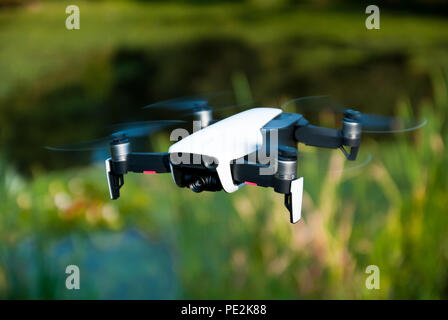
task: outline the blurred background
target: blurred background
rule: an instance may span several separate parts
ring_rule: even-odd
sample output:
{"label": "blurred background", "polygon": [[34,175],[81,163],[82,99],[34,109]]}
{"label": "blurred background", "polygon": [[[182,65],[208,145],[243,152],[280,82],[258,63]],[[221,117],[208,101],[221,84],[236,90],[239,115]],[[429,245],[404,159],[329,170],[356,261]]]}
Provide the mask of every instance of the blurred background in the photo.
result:
{"label": "blurred background", "polygon": [[[448,141],[448,23],[444,1],[381,1],[381,30],[366,30],[366,5],[357,1],[293,0],[201,1],[50,1],[0,0],[0,298],[9,299],[105,299],[242,299],[359,299],[448,298],[448,178],[446,145]],[[161,116],[140,108],[159,100],[220,90],[232,90],[237,96],[252,97],[266,106],[278,107],[294,97],[326,94],[360,111],[427,119],[425,128],[406,134],[364,135],[358,164],[348,164],[340,152],[309,152],[299,164],[299,174],[304,176],[304,199],[301,222],[291,226],[281,195],[267,189],[248,186],[233,194],[209,193],[193,194],[190,190],[176,188],[169,175],[151,176],[128,174],[119,201],[109,201],[103,163],[91,163],[94,156],[84,153],[57,153],[45,150],[43,146],[82,141],[100,136],[109,125],[132,120],[150,120]],[[81,271],[81,290],[65,289],[65,266],[75,263]],[[66,9],[71,3],[80,6],[80,30],[65,29]],[[367,265],[380,267],[380,290],[368,290],[365,285]],[[149,150],[164,151],[169,145],[168,134],[161,132],[152,142]],[[339,126],[331,113],[309,115],[321,124]],[[372,161],[367,166],[341,171],[343,167],[358,165],[371,156]]]}

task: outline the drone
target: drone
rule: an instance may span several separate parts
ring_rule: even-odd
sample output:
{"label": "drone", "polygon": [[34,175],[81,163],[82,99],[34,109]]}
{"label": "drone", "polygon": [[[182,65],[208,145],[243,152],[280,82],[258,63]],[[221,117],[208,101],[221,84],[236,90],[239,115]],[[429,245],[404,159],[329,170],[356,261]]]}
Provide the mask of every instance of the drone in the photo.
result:
{"label": "drone", "polygon": [[[148,174],[170,174],[175,184],[182,188],[188,188],[197,193],[205,191],[215,192],[223,190],[228,193],[232,193],[247,185],[270,188],[276,192],[284,195],[284,204],[289,213],[291,223],[297,223],[301,218],[302,199],[304,178],[297,175],[298,153],[297,145],[301,143],[308,146],[331,149],[340,149],[348,161],[356,161],[361,142],[362,132],[377,133],[411,131],[425,124],[395,130],[402,122],[398,118],[362,113],[352,109],[343,110],[341,124],[339,129],[313,125],[299,113],[284,112],[281,108],[265,107],[257,107],[248,109],[220,120],[213,119],[213,110],[207,98],[192,97],[159,102],[146,107],[173,111],[190,115],[199,123],[199,129],[172,144],[167,151],[162,153],[142,152],[133,152],[131,138],[150,135],[156,130],[177,124],[183,121],[152,121],[131,123],[122,125],[107,138],[90,143],[75,145],[71,147],[46,147],[52,150],[66,151],[81,150],[91,150],[99,144],[108,144],[109,156],[105,160],[106,176],[111,200],[120,198],[120,190],[124,184],[124,176],[130,172]],[[310,97],[290,100],[294,102],[320,97]]]}

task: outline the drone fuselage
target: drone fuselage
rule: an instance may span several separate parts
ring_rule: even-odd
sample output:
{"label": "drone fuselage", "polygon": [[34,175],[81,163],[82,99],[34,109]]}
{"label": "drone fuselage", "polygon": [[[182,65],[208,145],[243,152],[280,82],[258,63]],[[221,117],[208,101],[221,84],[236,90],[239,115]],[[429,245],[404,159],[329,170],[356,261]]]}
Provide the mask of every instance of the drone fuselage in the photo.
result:
{"label": "drone fuselage", "polygon": [[[111,198],[116,200],[120,195],[119,191],[124,182],[123,175],[129,172],[152,173],[171,173],[174,182],[180,187],[187,187],[195,192],[224,190],[229,193],[236,191],[246,184],[272,188],[285,196],[285,205],[290,213],[290,219],[293,224],[300,219],[303,187],[303,178],[297,178],[297,142],[318,147],[340,148],[349,160],[355,160],[360,141],[360,124],[348,116],[344,118],[342,129],[334,129],[310,125],[300,114],[290,113],[283,113],[281,109],[269,108],[255,108],[234,115],[214,123],[209,117],[205,117],[206,124],[201,122],[201,129],[185,136],[170,147],[167,153],[136,153],[130,151],[128,139],[124,136],[116,136],[111,143],[111,158],[106,160],[106,168]],[[349,154],[343,146],[351,148]]]}
{"label": "drone fuselage", "polygon": [[255,108],[234,115],[217,122],[198,131],[186,137],[172,145],[168,151],[171,157],[171,165],[180,164],[175,162],[186,162],[190,158],[186,157],[176,156],[179,154],[192,154],[199,155],[211,158],[216,162],[216,171],[223,188],[227,192],[231,193],[237,190],[245,184],[235,185],[232,177],[230,165],[232,161],[236,160],[255,152],[263,145],[263,138],[262,129],[266,124],[277,116],[282,113],[281,109],[267,108]]}

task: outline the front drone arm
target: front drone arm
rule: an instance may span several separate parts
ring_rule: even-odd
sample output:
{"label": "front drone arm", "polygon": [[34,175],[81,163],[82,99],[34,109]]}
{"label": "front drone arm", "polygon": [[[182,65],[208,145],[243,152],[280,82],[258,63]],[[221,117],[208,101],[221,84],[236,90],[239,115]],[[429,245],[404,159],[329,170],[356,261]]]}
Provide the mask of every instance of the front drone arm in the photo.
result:
{"label": "front drone arm", "polygon": [[131,152],[127,154],[119,154],[112,152],[112,157],[106,160],[106,172],[110,194],[112,200],[118,199],[120,195],[120,189],[124,183],[124,174],[131,172],[152,174],[161,173],[166,173],[171,172],[169,161],[169,153],[137,153]]}
{"label": "front drone arm", "polygon": [[128,171],[139,173],[167,173],[171,172],[169,161],[169,153],[129,153],[127,160],[127,167]]}
{"label": "front drone arm", "polygon": [[[356,159],[361,140],[361,127],[360,123],[347,116],[343,120],[343,124],[342,129],[335,129],[311,125],[307,121],[303,119],[297,123],[294,132],[294,138],[296,142],[300,142],[310,146],[336,149],[338,148],[342,150],[347,159],[352,161]],[[350,147],[350,154],[345,150],[344,146]]]}
{"label": "front drone arm", "polygon": [[245,183],[251,185],[255,185],[263,187],[274,187],[273,175],[261,175],[260,173],[263,168],[267,168],[270,166],[266,165],[257,163],[251,163],[246,161],[243,163],[237,163],[231,164],[232,177],[236,184]]}
{"label": "front drone arm", "polygon": [[301,209],[303,186],[303,178],[297,178],[297,152],[295,148],[280,146],[278,157],[275,164],[271,166],[254,162],[245,161],[233,163],[231,165],[232,176],[236,184],[246,183],[246,184],[264,187],[272,187],[274,191],[285,195],[285,207],[289,210],[291,223],[295,223],[299,221],[301,216]]}

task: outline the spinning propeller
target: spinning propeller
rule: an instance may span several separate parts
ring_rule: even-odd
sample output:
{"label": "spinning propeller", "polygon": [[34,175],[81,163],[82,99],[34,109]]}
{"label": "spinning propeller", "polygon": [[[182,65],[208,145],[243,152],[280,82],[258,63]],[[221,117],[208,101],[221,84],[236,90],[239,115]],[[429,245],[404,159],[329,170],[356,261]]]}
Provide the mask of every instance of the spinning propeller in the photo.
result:
{"label": "spinning propeller", "polygon": [[154,121],[146,121],[125,123],[113,125],[110,128],[112,132],[111,134],[105,137],[75,144],[56,146],[46,146],[45,149],[56,151],[92,151],[100,149],[105,149],[110,147],[110,144],[117,140],[133,138],[147,137],[161,130],[174,125],[178,125],[184,123],[184,121],[178,120],[158,120]]}
{"label": "spinning propeller", "polygon": [[361,129],[362,133],[375,133],[382,134],[407,132],[416,130],[426,125],[426,119],[420,122],[413,119],[405,119],[405,118],[363,113],[353,110],[346,106],[326,96],[309,96],[293,99],[288,101],[281,106],[281,108],[289,110],[290,108],[305,115],[309,115],[311,113],[331,113],[352,119],[361,125]]}
{"label": "spinning propeller", "polygon": [[224,91],[222,92],[218,92],[172,99],[162,101],[148,105],[143,108],[149,111],[154,111],[159,110],[173,118],[184,118],[192,116],[194,120],[201,121],[202,128],[210,125],[213,121],[213,113],[224,110],[234,109],[246,107],[254,102],[245,98],[244,101],[237,101],[237,99],[232,92]]}

